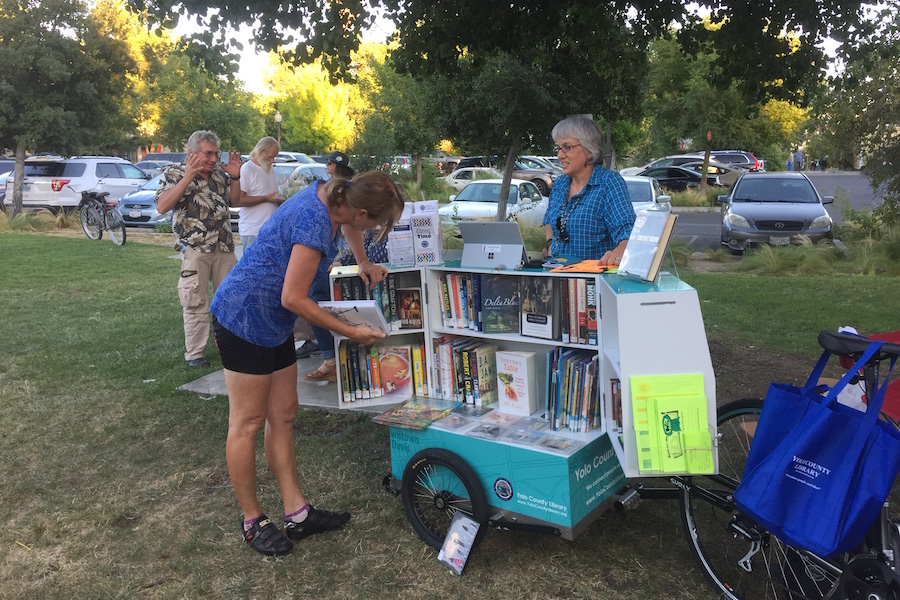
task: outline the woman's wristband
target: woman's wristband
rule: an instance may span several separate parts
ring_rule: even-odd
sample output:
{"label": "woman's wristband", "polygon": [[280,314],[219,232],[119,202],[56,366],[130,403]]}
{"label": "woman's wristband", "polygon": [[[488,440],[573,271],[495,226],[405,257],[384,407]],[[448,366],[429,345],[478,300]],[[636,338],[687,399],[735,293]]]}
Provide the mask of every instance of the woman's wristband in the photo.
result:
{"label": "woman's wristband", "polygon": [[549,249],[552,244],[552,238],[551,238],[547,240],[544,247],[545,249]]}

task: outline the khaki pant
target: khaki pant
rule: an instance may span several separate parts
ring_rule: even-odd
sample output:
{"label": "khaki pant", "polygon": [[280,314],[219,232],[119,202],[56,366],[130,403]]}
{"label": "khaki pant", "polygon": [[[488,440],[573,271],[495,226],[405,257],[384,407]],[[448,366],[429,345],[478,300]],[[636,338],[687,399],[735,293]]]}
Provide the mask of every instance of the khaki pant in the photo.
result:
{"label": "khaki pant", "polygon": [[186,352],[184,356],[186,361],[204,357],[210,330],[209,308],[211,295],[209,289],[211,283],[213,294],[236,262],[235,253],[216,251],[205,254],[187,246],[183,253],[181,274],[178,284],[179,298],[183,308],[185,343]]}

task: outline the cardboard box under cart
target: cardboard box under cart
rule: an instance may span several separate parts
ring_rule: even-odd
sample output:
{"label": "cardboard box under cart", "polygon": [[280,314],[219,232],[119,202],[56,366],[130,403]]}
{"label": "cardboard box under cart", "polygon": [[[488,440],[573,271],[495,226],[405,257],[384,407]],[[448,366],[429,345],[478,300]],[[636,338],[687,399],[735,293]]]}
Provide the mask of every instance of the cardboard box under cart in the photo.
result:
{"label": "cardboard box under cart", "polygon": [[582,446],[568,456],[540,449],[473,437],[432,427],[422,431],[390,426],[392,478],[399,485],[406,465],[413,455],[426,448],[443,448],[460,456],[478,476],[492,510],[491,519],[537,525],[553,525],[564,539],[572,540],[612,504],[612,495],[626,483],[626,479],[606,434],[573,434],[570,439],[582,442]]}

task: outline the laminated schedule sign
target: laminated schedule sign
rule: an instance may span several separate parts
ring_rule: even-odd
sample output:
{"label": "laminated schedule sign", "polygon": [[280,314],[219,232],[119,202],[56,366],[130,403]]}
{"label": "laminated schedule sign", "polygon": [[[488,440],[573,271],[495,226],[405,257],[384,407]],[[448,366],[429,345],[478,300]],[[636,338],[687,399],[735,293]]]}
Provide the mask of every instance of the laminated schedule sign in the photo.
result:
{"label": "laminated schedule sign", "polygon": [[402,215],[388,235],[388,251],[390,264],[395,267],[412,266],[416,264],[414,253],[414,247],[411,226],[411,221],[413,206],[411,203],[406,203]]}
{"label": "laminated schedule sign", "polygon": [[442,246],[439,216],[436,212],[429,214],[414,214],[411,219],[412,234],[416,266],[442,264]]}

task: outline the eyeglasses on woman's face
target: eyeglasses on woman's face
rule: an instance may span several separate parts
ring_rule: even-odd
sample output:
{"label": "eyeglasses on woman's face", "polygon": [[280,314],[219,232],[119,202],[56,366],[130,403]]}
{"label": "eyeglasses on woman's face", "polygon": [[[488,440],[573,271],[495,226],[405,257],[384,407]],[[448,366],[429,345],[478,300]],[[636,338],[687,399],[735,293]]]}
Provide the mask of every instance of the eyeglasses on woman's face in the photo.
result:
{"label": "eyeglasses on woman's face", "polygon": [[554,150],[557,154],[561,153],[565,154],[569,154],[574,148],[582,146],[580,144],[565,144],[561,145],[555,145]]}

